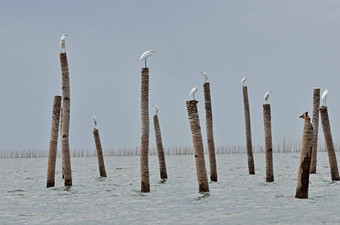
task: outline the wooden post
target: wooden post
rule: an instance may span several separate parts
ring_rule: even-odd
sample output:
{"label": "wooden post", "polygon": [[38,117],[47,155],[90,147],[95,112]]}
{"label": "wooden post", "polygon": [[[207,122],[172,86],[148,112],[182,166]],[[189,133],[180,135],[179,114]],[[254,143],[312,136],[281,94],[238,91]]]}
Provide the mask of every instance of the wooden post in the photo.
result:
{"label": "wooden post", "polygon": [[322,125],[325,141],[326,147],[327,149],[330,167],[331,177],[333,181],[335,181],[340,180],[339,175],[337,161],[333,143],[330,125],[329,121],[328,114],[327,106],[323,106],[320,108],[321,120]]}
{"label": "wooden post", "polygon": [[61,132],[62,154],[62,159],[64,178],[64,185],[67,186],[72,186],[72,181],[71,162],[70,158],[69,139],[70,112],[70,90],[69,71],[67,57],[66,53],[60,53],[60,58],[62,74],[62,122],[61,126],[62,128]]}
{"label": "wooden post", "polygon": [[160,177],[161,179],[165,179],[169,178],[167,176],[166,164],[163,147],[161,133],[158,116],[156,113],[153,118],[154,122],[155,137],[156,141],[158,157],[159,161],[160,173]]}
{"label": "wooden post", "polygon": [[252,147],[251,125],[250,115],[249,104],[248,95],[247,86],[244,85],[242,88],[243,89],[243,93],[244,111],[245,122],[246,136],[246,145],[248,161],[248,170],[251,175],[255,174],[255,170],[253,154]]}
{"label": "wooden post", "polygon": [[194,100],[191,100],[186,102],[189,118],[191,130],[195,156],[196,170],[198,182],[199,190],[199,192],[209,192],[209,188],[207,175],[204,156],[204,152],[203,143],[199,118],[197,107],[197,105],[198,101]]}
{"label": "wooden post", "polygon": [[274,180],[273,167],[273,158],[272,141],[271,122],[271,111],[270,104],[263,104],[263,111],[264,123],[265,143],[266,164],[266,181],[269,182],[273,182]]}
{"label": "wooden post", "polygon": [[295,198],[308,198],[309,175],[310,171],[312,150],[313,140],[313,128],[311,122],[310,124],[310,119],[307,115],[306,117],[301,117],[299,118],[304,118],[304,125],[302,141],[302,146],[300,154],[299,168],[298,173],[297,185]]}
{"label": "wooden post", "polygon": [[148,157],[149,139],[149,83],[149,68],[142,68],[141,73],[141,124],[142,122],[141,131],[141,148],[140,157],[141,179],[141,191],[144,192],[150,192],[149,173]]}
{"label": "wooden post", "polygon": [[217,182],[217,168],[216,161],[215,148],[213,130],[213,123],[212,110],[210,92],[210,84],[209,82],[205,82],[203,86],[204,86],[205,107],[206,117],[206,125],[207,139],[209,156],[210,172],[210,177],[211,181],[213,181]]}
{"label": "wooden post", "polygon": [[53,110],[52,115],[51,130],[49,148],[48,162],[47,177],[47,183],[46,187],[54,187],[55,185],[55,170],[56,162],[57,150],[58,140],[59,126],[60,114],[61,100],[61,96],[54,96]]}
{"label": "wooden post", "polygon": [[313,130],[313,141],[312,150],[311,163],[310,172],[311,174],[315,174],[316,172],[317,158],[317,154],[318,134],[319,117],[320,97],[320,88],[314,88],[313,95],[313,116],[312,120]]}
{"label": "wooden post", "polygon": [[100,175],[101,177],[105,177],[107,176],[106,174],[104,161],[102,149],[101,144],[99,133],[98,129],[94,128],[93,131],[94,138],[96,147],[97,153],[98,162]]}

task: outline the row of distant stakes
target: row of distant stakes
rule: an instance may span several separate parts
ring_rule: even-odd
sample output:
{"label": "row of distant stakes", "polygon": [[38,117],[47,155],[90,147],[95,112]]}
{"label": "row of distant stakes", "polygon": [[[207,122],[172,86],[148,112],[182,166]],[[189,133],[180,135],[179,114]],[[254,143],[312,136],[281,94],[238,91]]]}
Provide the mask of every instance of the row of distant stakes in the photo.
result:
{"label": "row of distant stakes", "polygon": [[[331,179],[334,181],[340,179],[329,122],[326,103],[327,93],[327,89],[323,92],[322,97],[324,104],[320,108],[320,88],[314,88],[313,99],[313,107],[312,124],[307,112],[300,116],[304,121],[301,152],[298,173],[296,193],[295,198],[308,198],[309,174],[316,173],[317,146],[318,134],[319,112],[320,112],[323,131],[330,164]],[[55,170],[59,129],[60,128],[62,155],[62,172],[65,186],[72,186],[71,161],[70,161],[69,138],[70,108],[70,88],[68,64],[65,46],[67,34],[63,34],[60,41],[61,50],[60,57],[62,76],[62,96],[55,96],[53,106],[51,132],[49,150],[47,177],[47,187],[53,187],[55,184]],[[150,50],[143,53],[139,60],[144,60],[145,67],[141,69],[141,128],[142,132],[141,136],[140,157],[141,181],[141,192],[150,192],[148,156],[149,146],[149,69],[146,63],[148,58],[155,52]],[[196,85],[189,93],[194,99],[186,101],[187,110],[191,129],[195,160],[199,192],[209,192],[209,187],[204,155],[203,143],[197,107],[197,102],[194,96],[198,89]],[[204,89],[204,93],[206,117],[206,127],[211,181],[217,181],[217,170],[215,152],[215,147],[213,133],[213,126],[210,90],[207,73],[201,72],[205,78]],[[264,97],[263,111],[265,142],[266,174],[266,182],[274,182],[273,165],[273,158],[271,124],[271,109],[268,103],[268,99],[271,92],[269,90]],[[249,174],[255,174],[255,170],[252,147],[251,128],[248,95],[247,87],[245,83],[247,78],[242,78],[242,83],[244,106],[244,110],[246,137],[246,145],[248,161],[248,168]],[[153,105],[156,113],[153,117],[160,172],[160,179],[167,179],[167,174],[166,165],[158,116],[158,109],[157,105]],[[96,116],[93,117],[94,127],[93,132],[97,153],[100,176],[106,177],[103,155],[97,123]]]}

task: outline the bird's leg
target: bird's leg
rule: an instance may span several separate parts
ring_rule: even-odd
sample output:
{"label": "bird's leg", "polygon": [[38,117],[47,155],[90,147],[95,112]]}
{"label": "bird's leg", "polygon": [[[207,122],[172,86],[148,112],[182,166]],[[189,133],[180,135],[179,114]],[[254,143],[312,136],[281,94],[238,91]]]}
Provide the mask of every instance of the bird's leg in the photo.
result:
{"label": "bird's leg", "polygon": [[145,68],[147,68],[146,59],[145,60]]}

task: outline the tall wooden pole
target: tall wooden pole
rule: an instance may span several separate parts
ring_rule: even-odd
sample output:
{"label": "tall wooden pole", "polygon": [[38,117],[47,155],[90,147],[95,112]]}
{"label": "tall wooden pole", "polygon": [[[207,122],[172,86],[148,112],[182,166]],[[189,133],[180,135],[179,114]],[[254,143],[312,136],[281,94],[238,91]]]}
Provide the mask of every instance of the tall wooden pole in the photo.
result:
{"label": "tall wooden pole", "polygon": [[207,174],[204,156],[204,152],[203,143],[199,118],[197,107],[197,105],[198,101],[194,100],[191,100],[186,102],[189,118],[194,148],[195,156],[196,170],[198,182],[199,190],[199,192],[209,192],[209,187]]}
{"label": "tall wooden pole", "polygon": [[272,182],[274,181],[273,164],[273,158],[272,141],[271,122],[271,111],[270,104],[264,104],[263,107],[264,128],[265,140],[265,144],[266,164],[266,181],[268,182]]}
{"label": "tall wooden pole", "polygon": [[166,164],[163,147],[162,140],[161,132],[159,122],[158,116],[156,113],[153,118],[154,124],[155,136],[157,148],[158,157],[159,161],[160,173],[160,177],[161,179],[165,179],[169,178],[167,176]]}
{"label": "tall wooden pole", "polygon": [[211,103],[210,86],[209,82],[205,82],[203,86],[204,86],[205,107],[206,117],[206,129],[207,135],[208,149],[209,155],[210,173],[210,177],[211,181],[213,181],[217,182],[217,168],[216,161],[215,148],[213,130],[213,125],[212,108]]}
{"label": "tall wooden pole", "polygon": [[96,147],[97,153],[98,162],[100,175],[102,177],[107,177],[105,167],[103,153],[100,138],[98,129],[94,128],[93,131],[94,138]]}
{"label": "tall wooden pole", "polygon": [[59,126],[60,114],[61,100],[61,96],[54,96],[54,99],[52,117],[51,130],[49,148],[48,162],[47,177],[47,188],[50,187],[54,187],[55,185],[55,170],[56,162],[57,150],[58,140]]}
{"label": "tall wooden pole", "polygon": [[248,95],[247,86],[244,85],[242,88],[243,89],[243,93],[244,111],[245,122],[246,138],[246,143],[248,162],[248,170],[251,175],[255,174],[255,170],[253,154],[252,145],[251,126],[250,113]]}
{"label": "tall wooden pole", "polygon": [[318,134],[319,117],[320,97],[320,88],[314,88],[313,95],[313,117],[312,121],[313,129],[313,138],[312,153],[311,160],[310,173],[315,174],[316,172],[317,158],[317,154]]}
{"label": "tall wooden pole", "polygon": [[140,157],[141,179],[141,191],[144,192],[150,192],[149,173],[148,155],[149,141],[149,85],[149,68],[142,68],[141,73],[141,126],[141,148]]}
{"label": "tall wooden pole", "polygon": [[67,57],[66,53],[60,53],[60,58],[62,74],[62,123],[61,127],[62,127],[61,133],[62,155],[62,159],[64,178],[64,185],[67,186],[72,186],[72,181],[71,162],[70,158],[69,139],[70,112],[70,88],[69,71]]}
{"label": "tall wooden pole", "polygon": [[333,143],[331,131],[328,114],[327,106],[323,106],[320,108],[321,120],[322,125],[325,141],[326,147],[327,149],[330,167],[331,177],[333,181],[335,181],[340,180],[338,169],[337,161]]}
{"label": "tall wooden pole", "polygon": [[311,123],[310,124],[310,119],[307,115],[299,117],[304,119],[304,125],[302,141],[302,146],[300,154],[299,168],[298,173],[297,185],[295,198],[308,198],[309,177],[310,171],[312,150],[313,140],[313,127]]}

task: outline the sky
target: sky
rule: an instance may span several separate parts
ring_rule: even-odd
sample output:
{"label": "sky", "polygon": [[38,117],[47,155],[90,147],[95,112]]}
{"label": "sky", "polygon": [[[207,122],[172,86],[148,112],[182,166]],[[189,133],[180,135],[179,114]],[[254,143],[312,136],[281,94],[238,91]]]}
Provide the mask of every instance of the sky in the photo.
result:
{"label": "sky", "polygon": [[[0,151],[39,149],[48,151],[53,97],[61,94],[61,72],[59,59],[60,47],[58,43],[63,32],[68,34],[66,46],[70,72],[71,102],[70,147],[74,149],[94,149],[92,114],[97,116],[103,149],[140,146],[141,127],[140,114],[140,72],[144,64],[138,59],[145,50],[156,50],[155,54],[147,60],[150,71],[150,147],[155,146],[152,118],[152,104],[159,105],[159,118],[164,147],[183,146],[193,146],[185,102],[190,99],[189,92],[196,84],[199,88],[196,95],[204,144],[206,145],[203,85],[204,79],[200,72],[208,72],[211,91],[215,141],[215,146],[245,145],[245,136],[241,79],[247,77],[251,116],[253,145],[264,145],[264,135],[262,107],[264,93],[271,89],[272,131],[274,145],[284,137],[294,140],[300,140],[304,121],[297,117],[306,111],[312,112],[312,96],[314,87],[327,88],[329,92],[328,102],[329,114],[334,142],[340,134],[339,104],[337,99],[340,95],[339,83],[340,79],[340,2],[335,0],[290,0],[280,1],[264,0],[178,1],[136,1],[68,1],[24,0],[20,1],[2,0],[0,4],[0,78],[0,125]],[[321,124],[318,135],[322,139]]]}

